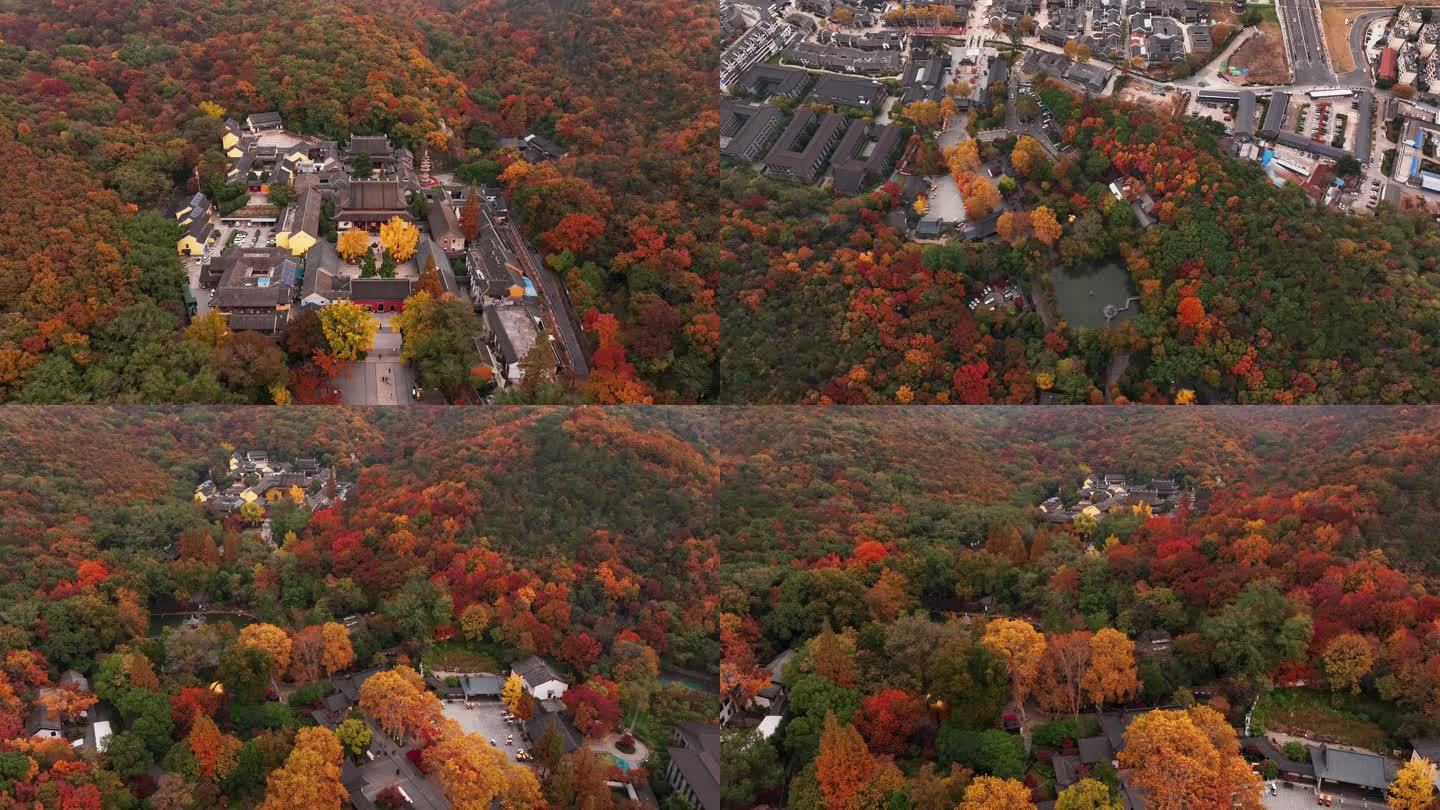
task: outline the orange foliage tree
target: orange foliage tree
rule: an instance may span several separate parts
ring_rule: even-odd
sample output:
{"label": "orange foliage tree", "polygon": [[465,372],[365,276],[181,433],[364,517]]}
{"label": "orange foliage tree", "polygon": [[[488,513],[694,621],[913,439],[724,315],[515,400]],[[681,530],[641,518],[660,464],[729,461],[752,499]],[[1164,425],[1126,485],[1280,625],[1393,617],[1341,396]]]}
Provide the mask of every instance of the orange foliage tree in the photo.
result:
{"label": "orange foliage tree", "polygon": [[1000,201],[999,191],[986,178],[973,172],[966,172],[954,177],[961,194],[967,217],[974,219],[983,218],[995,210]]}
{"label": "orange foliage tree", "polygon": [[1131,781],[1147,791],[1147,804],[1160,808],[1196,808],[1200,810],[1221,810],[1235,806],[1255,810],[1261,807],[1259,778],[1241,756],[1237,733],[1219,713],[1206,706],[1196,706],[1187,710],[1153,711],[1141,715],[1125,730],[1123,750],[1119,754],[1120,767],[1132,769]]}
{"label": "orange foliage tree", "polygon": [[323,643],[322,666],[327,674],[333,674],[346,669],[355,663],[355,654],[348,629],[342,624],[335,622],[328,622],[321,626],[321,632]]}
{"label": "orange foliage tree", "polygon": [[962,800],[957,810],[995,810],[1000,807],[1009,810],[1034,810],[1035,806],[1030,789],[1017,780],[988,776],[979,776],[966,789]]}
{"label": "orange foliage tree", "polygon": [[412,668],[402,665],[391,670],[373,675],[361,686],[359,706],[384,730],[397,739],[413,741],[426,741],[434,738],[442,729],[444,717],[441,703],[425,686],[423,678]]}
{"label": "orange foliage tree", "polygon": [[1039,206],[1030,212],[1030,222],[1032,231],[1035,238],[1048,247],[1052,247],[1062,236],[1062,228],[1057,219],[1055,212],[1047,206]]}
{"label": "orange foliage tree", "polygon": [[221,732],[214,721],[207,714],[199,714],[194,720],[187,741],[196,761],[200,774],[208,779],[223,779],[234,768],[238,752],[242,745],[241,741],[235,737]]}
{"label": "orange foliage tree", "polygon": [[1035,684],[1046,645],[1044,638],[1028,621],[1021,619],[1000,618],[992,621],[986,626],[981,642],[1004,661],[1011,681],[1012,694],[1017,710],[1023,719],[1025,715],[1024,704]]}
{"label": "orange foliage tree", "polygon": [[292,810],[297,807],[312,810],[338,810],[349,797],[348,791],[339,783],[343,753],[342,748],[334,733],[323,727],[306,727],[297,731],[295,744],[282,767],[272,771],[267,779],[266,797],[259,810]]}
{"label": "orange foliage tree", "polygon": [[1016,170],[1021,176],[1030,177],[1048,164],[1048,158],[1043,148],[1036,139],[1028,135],[1022,135],[1017,141],[1011,152],[1011,161]]}
{"label": "orange foliage tree", "polygon": [[1105,628],[1096,632],[1090,641],[1090,661],[1083,680],[1083,686],[1091,701],[1099,706],[1108,701],[1125,701],[1134,696],[1139,689],[1133,642],[1121,632],[1112,628]]}
{"label": "orange foliage tree", "polygon": [[260,623],[245,626],[239,633],[238,640],[242,644],[260,650],[269,656],[273,664],[273,672],[277,677],[289,670],[292,643],[288,634],[281,628],[272,624]]}
{"label": "orange foliage tree", "polygon": [[1037,694],[1040,705],[1048,711],[1070,713],[1077,718],[1085,696],[1083,685],[1084,677],[1089,667],[1091,654],[1090,647],[1091,634],[1087,631],[1080,630],[1051,636],[1042,661]]}

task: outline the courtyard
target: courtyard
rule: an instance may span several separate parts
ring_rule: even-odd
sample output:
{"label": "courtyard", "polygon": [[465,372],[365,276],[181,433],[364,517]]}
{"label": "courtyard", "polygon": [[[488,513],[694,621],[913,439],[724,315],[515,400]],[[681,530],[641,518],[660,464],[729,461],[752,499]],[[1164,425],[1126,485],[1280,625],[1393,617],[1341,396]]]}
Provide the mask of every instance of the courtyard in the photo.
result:
{"label": "courtyard", "polygon": [[411,391],[415,383],[414,373],[401,359],[401,336],[395,328],[393,312],[376,316],[380,323],[372,349],[363,360],[345,365],[334,379],[343,402],[348,405],[404,405],[413,402]]}
{"label": "courtyard", "polygon": [[[516,757],[516,752],[529,747],[530,741],[525,736],[523,728],[520,724],[508,725],[503,716],[505,709],[504,704],[498,700],[485,700],[473,701],[468,704],[463,701],[443,701],[443,709],[446,717],[456,721],[466,733],[476,734],[488,741],[494,741],[496,747],[502,749],[512,762],[520,762]],[[511,740],[510,745],[506,743],[507,739]]]}

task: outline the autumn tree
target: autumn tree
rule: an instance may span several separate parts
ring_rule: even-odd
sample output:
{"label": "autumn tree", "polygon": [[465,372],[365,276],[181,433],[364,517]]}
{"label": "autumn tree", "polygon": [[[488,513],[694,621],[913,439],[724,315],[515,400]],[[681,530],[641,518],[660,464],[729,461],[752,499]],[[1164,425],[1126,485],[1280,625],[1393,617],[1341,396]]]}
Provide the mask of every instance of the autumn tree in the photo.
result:
{"label": "autumn tree", "polygon": [[240,740],[233,736],[221,732],[213,720],[206,713],[196,716],[187,739],[188,744],[195,758],[200,775],[207,779],[218,780],[227,776],[236,764],[236,757],[242,744]]}
{"label": "autumn tree", "polygon": [[887,623],[895,621],[897,617],[913,606],[915,600],[909,591],[909,582],[904,574],[894,568],[886,568],[877,580],[867,591],[864,598],[873,619],[878,622]]}
{"label": "autumn tree", "polygon": [[278,677],[289,669],[292,643],[288,634],[281,628],[271,624],[259,623],[245,626],[239,633],[238,640],[243,645],[256,649],[266,654],[273,663],[272,675]]}
{"label": "autumn tree", "polygon": [[426,756],[436,766],[441,787],[452,807],[458,810],[487,810],[496,798],[507,799],[506,805],[517,809],[535,807],[539,798],[539,786],[529,768],[508,763],[506,755],[476,734],[454,735],[440,742]]}
{"label": "autumn tree", "polygon": [[1348,689],[1352,694],[1359,694],[1361,681],[1374,665],[1374,653],[1370,641],[1360,634],[1351,632],[1335,636],[1326,646],[1322,655],[1325,673],[1332,690],[1337,692]]}
{"label": "autumn tree", "polygon": [[372,348],[379,323],[367,308],[349,301],[339,301],[320,308],[319,317],[324,335],[335,356],[341,359],[353,361]]}
{"label": "autumn tree", "polygon": [[1035,684],[1045,647],[1044,637],[1027,621],[1022,619],[998,618],[987,624],[981,642],[1005,662],[1011,685],[1012,696],[1015,706],[1021,717],[1025,718],[1025,702]]}
{"label": "autumn tree", "polygon": [[379,233],[380,243],[384,250],[398,262],[408,261],[414,254],[418,243],[419,232],[416,226],[396,215],[381,226]]}
{"label": "autumn tree", "polygon": [[347,718],[338,725],[335,731],[336,736],[347,754],[353,759],[357,759],[364,755],[369,748],[372,739],[372,735],[369,725],[361,718],[352,716]]}
{"label": "autumn tree", "polygon": [[390,670],[373,675],[362,684],[359,704],[362,710],[395,739],[423,742],[433,738],[443,727],[444,716],[441,702],[425,686],[423,678],[412,668],[402,665]]}
{"label": "autumn tree", "polygon": [[465,203],[461,210],[460,221],[462,233],[467,241],[473,241],[479,237],[482,225],[482,213],[480,207],[480,195],[476,186],[472,184],[469,188]]}
{"label": "autumn tree", "polygon": [[337,622],[327,622],[320,627],[323,645],[322,665],[327,676],[342,671],[354,664],[356,658],[349,631],[344,625]]}
{"label": "autumn tree", "polygon": [[370,236],[366,231],[352,228],[341,234],[337,240],[336,251],[343,259],[352,264],[360,260],[370,248]]}
{"label": "autumn tree", "polygon": [[903,786],[904,781],[898,770],[889,760],[879,761],[871,754],[859,732],[853,726],[839,722],[832,713],[827,712],[823,724],[816,764],[816,776],[826,808],[870,807],[879,806],[887,799],[890,792]]}
{"label": "autumn tree", "polygon": [[98,702],[98,698],[92,693],[78,688],[72,684],[67,684],[60,687],[41,693],[35,702],[66,720],[73,720],[84,716],[91,706]]}
{"label": "autumn tree", "polygon": [[1011,163],[1019,174],[1024,177],[1033,177],[1038,175],[1044,170],[1048,168],[1048,157],[1040,143],[1030,135],[1022,135],[1017,141],[1011,152]]}
{"label": "autumn tree", "polygon": [[904,106],[902,114],[918,128],[926,130],[932,130],[937,128],[944,122],[939,103],[932,101],[917,101]]}
{"label": "autumn tree", "polygon": [[1054,211],[1046,206],[1038,206],[1030,212],[1030,224],[1033,236],[1047,247],[1052,247],[1062,237],[1062,228],[1057,219]]}
{"label": "autumn tree", "polygon": [[149,798],[149,807],[153,810],[193,810],[195,806],[197,784],[183,775],[174,773],[163,773],[157,781],[155,791]]}
{"label": "autumn tree", "polygon": [[291,679],[298,683],[307,683],[318,680],[322,676],[323,647],[322,629],[316,624],[296,632],[291,641],[290,656],[291,660],[290,675]]}
{"label": "autumn tree", "polygon": [[601,650],[598,642],[586,632],[568,634],[561,644],[558,656],[582,674],[588,671],[599,657]]}
{"label": "autumn tree", "polygon": [[843,688],[852,688],[855,684],[855,668],[853,658],[843,642],[827,623],[819,636],[815,639],[812,652],[816,674]]}
{"label": "autumn tree", "polygon": [[992,776],[979,776],[965,790],[964,797],[957,810],[994,810],[998,808],[1007,808],[1007,810],[1036,810],[1030,789],[1017,779],[1004,779]]}
{"label": "autumn tree", "polygon": [[898,689],[888,689],[876,694],[867,696],[861,700],[860,709],[856,714],[855,725],[873,752],[897,756],[905,752],[910,737],[917,729],[924,715],[924,707],[919,697]]}
{"label": "autumn tree", "polygon": [[972,172],[980,166],[981,162],[978,151],[978,142],[973,139],[967,139],[946,150],[945,155],[947,166],[954,176]]}
{"label": "autumn tree", "polygon": [[541,241],[556,252],[569,251],[577,256],[587,252],[595,239],[605,232],[605,221],[599,217],[589,213],[572,213],[564,216],[554,227],[540,236]]}
{"label": "autumn tree", "polygon": [[1072,60],[1076,62],[1083,63],[1087,62],[1091,56],[1091,52],[1089,46],[1081,41],[1072,39],[1067,41],[1063,48],[1065,54]]}
{"label": "autumn tree", "polygon": [[422,292],[435,300],[445,294],[443,283],[440,277],[434,255],[427,255],[425,265],[420,271],[419,276],[414,288],[416,292]]}
{"label": "autumn tree", "polygon": [[306,727],[297,732],[294,745],[283,766],[271,772],[267,780],[266,797],[259,810],[292,810],[297,807],[312,810],[339,810],[349,797],[349,792],[339,783],[343,753],[335,734],[323,727]]}
{"label": "autumn tree", "polygon": [[963,799],[964,790],[971,780],[973,772],[957,764],[953,764],[948,772],[943,775],[937,772],[934,762],[926,762],[921,765],[907,785],[907,790],[910,800],[910,806],[918,810],[954,810]]}
{"label": "autumn tree", "polygon": [[986,217],[998,207],[1000,200],[999,193],[986,177],[973,172],[965,172],[955,177],[968,218],[975,219]]}
{"label": "autumn tree", "polygon": [[1084,679],[1090,665],[1091,654],[1090,645],[1091,634],[1084,630],[1050,636],[1040,668],[1037,695],[1038,702],[1048,711],[1069,713],[1077,717],[1085,696]]}
{"label": "autumn tree", "polygon": [[1134,696],[1140,690],[1134,651],[1134,643],[1123,633],[1113,628],[1105,628],[1096,632],[1090,641],[1090,660],[1082,682],[1083,688],[1091,701],[1099,706],[1107,702],[1122,702]]}
{"label": "autumn tree", "polygon": [[1031,229],[1030,216],[1027,212],[1019,211],[1008,211],[1003,213],[997,218],[996,225],[997,232],[1002,239],[1013,246],[1021,244],[1031,237]]}
{"label": "autumn tree", "polygon": [[502,687],[501,694],[501,701],[513,715],[516,712],[521,694],[527,692],[523,679],[516,673],[511,672]]}
{"label": "autumn tree", "polygon": [[1156,710],[1139,715],[1124,731],[1124,746],[1119,755],[1120,767],[1132,769],[1131,782],[1147,791],[1147,803],[1158,808],[1222,808],[1239,807],[1257,810],[1261,807],[1259,778],[1240,755],[1239,741],[1234,730],[1219,713],[1205,706],[1196,706],[1186,710]]}
{"label": "autumn tree", "polygon": [[1123,806],[1122,802],[1111,795],[1110,789],[1105,783],[1093,778],[1086,777],[1072,784],[1060,793],[1054,805],[1055,810],[1122,810]]}
{"label": "autumn tree", "polygon": [[534,700],[529,691],[522,690],[511,713],[522,722],[527,722],[533,718],[534,714]]}
{"label": "autumn tree", "polygon": [[1432,779],[1434,767],[1428,760],[1411,758],[1402,765],[1389,787],[1386,801],[1391,810],[1430,810],[1434,805],[1434,785]]}
{"label": "autumn tree", "polygon": [[197,315],[186,329],[186,336],[191,339],[213,350],[219,348],[231,334],[228,324],[228,318],[225,313],[218,310],[212,309],[201,315]]}
{"label": "autumn tree", "polygon": [[490,608],[484,604],[477,602],[469,605],[462,611],[459,620],[461,630],[466,640],[478,640],[482,638],[491,621],[492,615]]}
{"label": "autumn tree", "polygon": [[1205,321],[1206,313],[1203,303],[1197,296],[1187,295],[1180,299],[1177,306],[1177,319],[1180,324],[1188,327],[1197,328]]}

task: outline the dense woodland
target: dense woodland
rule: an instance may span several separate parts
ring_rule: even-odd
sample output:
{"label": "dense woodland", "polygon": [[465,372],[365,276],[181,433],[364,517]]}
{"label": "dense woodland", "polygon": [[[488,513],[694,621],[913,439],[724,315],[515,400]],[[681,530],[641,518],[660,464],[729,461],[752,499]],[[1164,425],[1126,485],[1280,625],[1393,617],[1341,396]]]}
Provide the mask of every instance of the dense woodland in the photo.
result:
{"label": "dense woodland", "polygon": [[[59,808],[166,807],[263,806],[280,810],[295,790],[312,791],[314,807],[336,806],[339,743],[309,718],[309,708],[327,693],[326,676],[383,663],[433,667],[447,655],[504,665],[532,652],[550,660],[574,683],[565,700],[580,732],[597,738],[624,725],[656,753],[648,767],[663,770],[671,731],[678,723],[715,717],[715,693],[678,685],[666,672],[699,681],[714,678],[719,658],[716,624],[718,553],[709,518],[720,465],[704,445],[664,426],[662,418],[590,410],[508,409],[459,418],[459,410],[359,411],[344,409],[43,409],[15,406],[0,415],[5,446],[0,649],[0,798]],[[636,767],[623,777],[581,754],[548,758],[527,778],[520,767],[485,765],[492,750],[427,719],[439,703],[417,697],[412,677],[401,667],[360,707],[418,747],[456,807],[485,807],[498,795],[517,808],[613,806],[606,778],[646,779],[648,770]],[[268,508],[276,549],[265,543],[251,515],[210,513],[190,498],[197,483],[222,474],[234,449],[265,449],[276,459],[314,457],[356,485],[348,502],[313,513],[281,499]],[[116,736],[98,760],[58,743],[30,742],[21,730],[41,691],[71,668],[90,677],[95,695],[60,690],[80,713],[98,697],[114,714]],[[189,611],[198,603],[247,617],[240,630],[220,619],[195,628],[163,626],[151,612]],[[336,751],[334,774],[314,766],[312,751]],[[350,630],[338,622],[351,615],[365,620]],[[474,771],[479,786],[454,776]]]}
{"label": "dense woodland", "polygon": [[[769,742],[738,731],[725,739],[727,807],[777,802],[787,784],[790,808],[835,807],[836,796],[868,796],[855,806],[953,808],[969,793],[1024,784],[1025,800],[1055,798],[1047,757],[1094,731],[1095,708],[1205,706],[1167,717],[1165,757],[1200,756],[1182,741],[1198,726],[1215,748],[1201,795],[1226,798],[1251,772],[1236,773],[1236,731],[1257,695],[1257,725],[1283,731],[1309,720],[1315,732],[1387,753],[1440,728],[1436,652],[1440,583],[1434,550],[1437,411],[1373,408],[1257,408],[1094,410],[1078,421],[1067,408],[944,409],[928,408],[745,412],[727,425],[743,454],[724,478],[720,511],[722,688],[742,704],[772,677],[760,669],[786,648],[798,653],[786,668],[787,718]],[[1087,473],[1173,478],[1197,494],[1192,507],[1164,516],[1126,507],[1095,520],[1056,524],[1041,521],[1036,506],[1054,494],[1070,501]],[[1141,657],[1133,641],[1155,630],[1174,637],[1173,654]],[[1030,712],[1030,750],[1000,728],[1003,714]],[[1115,792],[1116,773],[1098,772],[1102,795]],[[1165,790],[1162,767],[1150,789]]]}
{"label": "dense woodland", "polygon": [[[503,185],[545,260],[563,274],[595,346],[593,379],[568,395],[547,390],[523,395],[614,401],[696,401],[714,394],[719,326],[713,297],[719,257],[705,223],[713,222],[716,118],[709,90],[716,56],[709,4],[644,0],[620,8],[597,2],[348,2],[79,0],[0,10],[0,158],[8,168],[0,228],[0,398],[35,401],[203,402],[272,400],[267,390],[278,383],[300,401],[324,401],[314,390],[333,369],[308,355],[266,356],[264,381],[232,373],[218,346],[181,332],[183,279],[167,209],[188,192],[213,189],[224,162],[217,142],[223,117],[277,109],[292,130],[333,139],[383,132],[400,145],[441,144],[461,180]],[[561,162],[530,167],[495,142],[530,132],[552,135],[571,155]]]}
{"label": "dense woodland", "polygon": [[[971,148],[968,158],[940,152],[922,127],[912,171],[955,175],[962,188],[980,161],[1011,168],[1013,192],[965,195],[972,218],[1005,203],[998,242],[923,246],[909,241],[894,216],[909,213],[894,184],[857,197],[772,182],[741,168],[724,172],[721,232],[725,264],[723,396],[734,402],[939,403],[1031,403],[1047,392],[1061,402],[1239,402],[1243,403],[1424,402],[1439,396],[1440,330],[1435,303],[1440,297],[1440,226],[1420,212],[1385,210],[1377,217],[1355,217],[1315,208],[1296,185],[1278,188],[1253,164],[1222,156],[1216,134],[1203,123],[1163,119],[1152,111],[1110,99],[1078,100],[1052,84],[1040,90],[1062,127],[1065,150],[1053,165],[1027,138]],[[1034,310],[973,311],[966,305],[986,284],[1016,283],[1054,312],[1049,272],[1058,265],[1084,273],[1108,261],[1123,264],[1140,299],[1141,316],[1110,329],[1079,329]],[[1155,199],[1158,224],[1143,233],[1130,209],[1105,188],[1118,177],[1139,178]],[[1058,234],[1034,225],[1041,208]]]}

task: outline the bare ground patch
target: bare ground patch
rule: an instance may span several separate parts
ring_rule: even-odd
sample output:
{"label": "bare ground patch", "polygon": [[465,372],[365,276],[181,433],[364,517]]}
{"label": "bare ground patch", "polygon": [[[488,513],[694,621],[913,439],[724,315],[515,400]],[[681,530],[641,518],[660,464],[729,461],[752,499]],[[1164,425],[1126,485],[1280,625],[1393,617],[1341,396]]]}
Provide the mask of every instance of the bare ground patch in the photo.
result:
{"label": "bare ground patch", "polygon": [[1367,8],[1330,5],[1322,5],[1322,22],[1329,52],[1335,69],[1342,73],[1353,71],[1356,67],[1349,41],[1349,35],[1353,26],[1346,23],[1347,18],[1353,22],[1354,18],[1368,11],[1379,10],[1373,6]]}
{"label": "bare ground patch", "polygon": [[1229,66],[1250,70],[1246,79],[1250,84],[1279,84],[1288,82],[1292,79],[1278,22],[1266,20],[1259,27],[1259,33],[1246,41],[1230,56]]}

